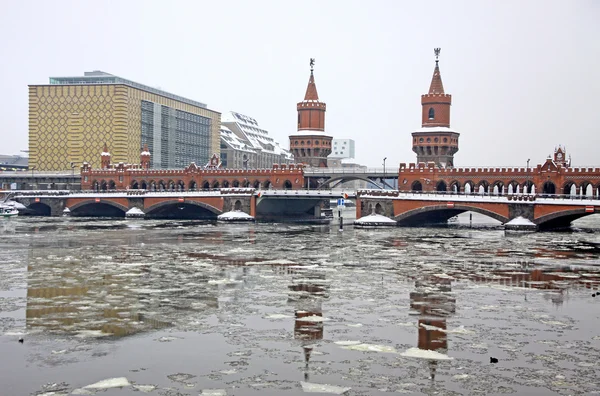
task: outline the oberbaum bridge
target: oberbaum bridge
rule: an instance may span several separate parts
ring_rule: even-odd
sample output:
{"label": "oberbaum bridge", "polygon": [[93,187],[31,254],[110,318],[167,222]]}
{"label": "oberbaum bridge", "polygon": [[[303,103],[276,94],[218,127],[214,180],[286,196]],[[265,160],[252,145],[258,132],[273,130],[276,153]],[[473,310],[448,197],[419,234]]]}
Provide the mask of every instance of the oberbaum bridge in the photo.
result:
{"label": "oberbaum bridge", "polygon": [[[111,155],[106,144],[101,155],[101,168],[94,169],[86,162],[80,168],[80,190],[58,190],[49,185],[49,190],[20,190],[5,192],[5,197],[23,204],[32,215],[57,216],[68,213],[72,216],[122,217],[133,208],[145,218],[170,218],[215,219],[222,213],[240,210],[260,221],[323,221],[322,210],[329,207],[330,201],[343,197],[355,198],[357,219],[372,214],[380,214],[408,226],[445,223],[450,218],[467,211],[486,215],[504,224],[519,217],[530,220],[539,229],[567,228],[573,220],[600,211],[600,168],[573,168],[564,147],[555,148],[553,155],[534,167],[515,168],[506,167],[460,168],[454,167],[454,155],[459,149],[459,133],[450,128],[450,110],[452,97],[444,91],[438,63],[439,49],[436,49],[435,67],[428,93],[421,96],[422,114],[422,127],[412,134],[412,147],[417,156],[417,163],[400,163],[397,173],[378,169],[327,168],[327,157],[331,152],[332,137],[325,133],[326,104],[319,100],[313,73],[313,59],[305,99],[297,104],[298,130],[288,138],[296,164],[273,165],[271,169],[223,169],[216,153],[204,167],[192,163],[184,169],[150,169],[150,153],[146,146],[142,149],[139,164],[111,163]],[[336,188],[352,180],[362,180],[373,185],[375,189],[347,190]],[[26,176],[21,173],[0,174],[0,183],[27,183]],[[397,190],[387,183],[397,178]],[[65,182],[59,175],[52,175],[57,183]]]}

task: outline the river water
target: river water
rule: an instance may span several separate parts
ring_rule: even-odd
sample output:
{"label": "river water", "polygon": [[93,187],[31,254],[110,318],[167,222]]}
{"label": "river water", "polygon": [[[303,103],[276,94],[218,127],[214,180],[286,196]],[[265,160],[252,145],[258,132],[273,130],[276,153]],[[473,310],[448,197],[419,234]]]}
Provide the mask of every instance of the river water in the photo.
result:
{"label": "river water", "polygon": [[600,221],[597,216],[579,220],[573,232],[508,234],[475,216],[472,229],[464,216],[451,228],[422,228],[355,229],[347,224],[341,233],[337,225],[323,226],[284,224],[213,224],[185,221],[18,217],[0,222],[0,395],[25,395],[295,395],[316,391],[352,395],[415,394],[419,395],[490,394],[549,395],[600,394]]}

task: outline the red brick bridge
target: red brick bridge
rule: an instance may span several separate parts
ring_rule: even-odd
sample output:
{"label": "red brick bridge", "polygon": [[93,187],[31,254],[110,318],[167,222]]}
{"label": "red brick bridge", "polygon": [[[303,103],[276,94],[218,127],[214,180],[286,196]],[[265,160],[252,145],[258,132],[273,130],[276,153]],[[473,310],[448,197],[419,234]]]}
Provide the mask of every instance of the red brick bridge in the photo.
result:
{"label": "red brick bridge", "polygon": [[385,190],[363,190],[357,192],[356,208],[358,218],[374,213],[382,214],[397,221],[399,225],[420,225],[445,223],[450,218],[467,211],[471,211],[485,215],[505,223],[520,216],[531,221],[541,229],[550,229],[568,227],[573,220],[595,213],[600,213],[600,199],[593,197],[546,196],[535,194],[514,194],[502,195],[465,194],[442,192],[405,192]]}

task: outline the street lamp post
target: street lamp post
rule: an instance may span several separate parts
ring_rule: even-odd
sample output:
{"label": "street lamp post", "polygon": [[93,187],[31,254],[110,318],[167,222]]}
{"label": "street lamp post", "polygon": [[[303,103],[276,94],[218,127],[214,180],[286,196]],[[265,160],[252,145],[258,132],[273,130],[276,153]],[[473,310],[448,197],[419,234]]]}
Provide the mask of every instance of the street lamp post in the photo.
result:
{"label": "street lamp post", "polygon": [[[71,183],[75,182],[74,181],[74,172],[75,164],[74,162],[70,162],[70,165],[72,170],[72,174]],[[70,185],[68,189],[71,190],[71,189]]]}
{"label": "street lamp post", "polygon": [[387,157],[384,157],[383,162],[383,186],[385,190],[385,184],[386,184],[385,180],[386,176],[386,172],[385,163],[387,159]]}

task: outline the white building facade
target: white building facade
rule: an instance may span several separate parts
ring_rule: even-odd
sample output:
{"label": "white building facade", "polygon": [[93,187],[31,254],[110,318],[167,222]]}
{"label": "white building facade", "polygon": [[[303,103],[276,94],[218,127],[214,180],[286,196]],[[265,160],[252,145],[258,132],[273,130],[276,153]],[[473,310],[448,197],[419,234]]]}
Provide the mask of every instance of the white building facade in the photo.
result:
{"label": "white building facade", "polygon": [[234,169],[250,169],[271,168],[273,164],[290,164],[294,162],[293,157],[289,150],[282,148],[269,134],[265,129],[261,128],[256,120],[252,118],[236,112],[230,112],[222,114],[221,123],[221,166],[225,168]]}

